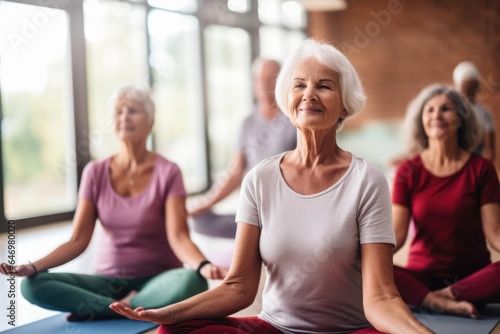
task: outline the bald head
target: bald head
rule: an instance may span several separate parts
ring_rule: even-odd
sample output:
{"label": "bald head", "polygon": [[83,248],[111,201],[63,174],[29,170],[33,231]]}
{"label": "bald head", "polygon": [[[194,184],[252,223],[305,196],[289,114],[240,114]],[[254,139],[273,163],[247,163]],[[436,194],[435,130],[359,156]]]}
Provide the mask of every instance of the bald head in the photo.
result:
{"label": "bald head", "polygon": [[275,89],[276,79],[281,67],[277,61],[258,58],[254,63],[252,67],[255,96],[259,104],[269,105],[273,105],[275,103],[274,90]]}

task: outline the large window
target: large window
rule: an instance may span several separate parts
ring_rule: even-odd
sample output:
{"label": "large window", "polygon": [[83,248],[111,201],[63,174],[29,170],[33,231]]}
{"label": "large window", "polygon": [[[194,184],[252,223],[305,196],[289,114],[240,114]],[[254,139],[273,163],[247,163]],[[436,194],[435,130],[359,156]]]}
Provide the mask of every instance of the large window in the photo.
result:
{"label": "large window", "polygon": [[305,18],[306,16],[303,6],[296,0],[259,0],[259,7],[258,12],[259,20],[263,23],[260,27],[259,31],[260,49],[260,55],[265,58],[271,58],[282,62],[306,37],[303,30],[306,26]]}
{"label": "large window", "polygon": [[46,8],[3,1],[0,5],[0,30],[2,34],[0,41],[0,77],[2,109],[2,144],[3,194],[4,214],[7,219],[19,219],[73,210],[76,202],[76,175],[74,147],[74,129],[71,86],[71,72],[69,48],[68,18],[63,10]]}
{"label": "large window", "polygon": [[[1,122],[0,209],[3,219],[16,219],[19,228],[71,218],[75,209],[78,184],[84,166],[90,159],[102,159],[115,153],[119,147],[114,135],[109,99],[116,87],[125,83],[151,87],[157,107],[154,130],[148,144],[150,148],[178,164],[182,170],[187,191],[192,194],[208,189],[213,175],[227,168],[236,149],[242,120],[253,110],[251,62],[257,56],[282,60],[304,38],[305,16],[299,1],[292,0],[81,0],[64,1],[0,0],[0,118]],[[0,232],[5,230],[5,224],[0,224]]]}
{"label": "large window", "polygon": [[252,112],[252,94],[250,69],[251,65],[251,54],[250,37],[244,29],[215,25],[206,27],[204,35],[206,50],[207,86],[209,118],[209,134],[212,172],[218,172],[226,168],[236,150],[241,124],[245,116]]}
{"label": "large window", "polygon": [[284,29],[280,27],[268,26],[262,26],[259,31],[260,41],[260,55],[265,58],[274,59],[283,62],[286,58],[305,38],[305,33],[298,31]]}
{"label": "large window", "polygon": [[189,192],[198,192],[204,190],[208,183],[206,162],[202,92],[200,51],[199,42],[199,22],[194,16],[157,10],[152,10],[149,15],[148,22],[148,28],[150,39],[150,53],[149,57],[157,107],[155,123],[155,149],[162,155],[176,162],[183,172],[185,186]]}

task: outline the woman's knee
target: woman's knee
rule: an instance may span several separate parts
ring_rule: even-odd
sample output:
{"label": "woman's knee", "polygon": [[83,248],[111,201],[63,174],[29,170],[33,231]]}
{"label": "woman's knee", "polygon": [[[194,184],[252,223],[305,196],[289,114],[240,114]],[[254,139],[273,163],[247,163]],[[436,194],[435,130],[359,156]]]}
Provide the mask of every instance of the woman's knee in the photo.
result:
{"label": "woman's knee", "polygon": [[36,304],[39,299],[43,297],[44,293],[43,292],[43,284],[51,279],[50,277],[50,273],[46,272],[42,272],[35,275],[29,277],[25,277],[21,282],[21,293],[25,299],[32,303]]}
{"label": "woman's knee", "polygon": [[175,281],[179,283],[179,288],[182,287],[181,291],[182,290],[191,295],[197,294],[206,291],[208,288],[208,283],[206,279],[201,276],[195,271],[183,268],[174,269],[169,273],[175,277]]}
{"label": "woman's knee", "polygon": [[196,271],[190,270],[184,270],[187,272],[185,273],[186,277],[185,278],[189,286],[193,293],[200,293],[207,290],[208,288],[208,284],[207,280],[199,275]]}
{"label": "woman's knee", "polygon": [[198,275],[195,271],[182,268],[174,269],[156,276],[147,282],[131,300],[131,306],[136,307],[140,306],[148,308],[156,308],[161,307],[184,300],[208,289],[208,284],[205,278]]}

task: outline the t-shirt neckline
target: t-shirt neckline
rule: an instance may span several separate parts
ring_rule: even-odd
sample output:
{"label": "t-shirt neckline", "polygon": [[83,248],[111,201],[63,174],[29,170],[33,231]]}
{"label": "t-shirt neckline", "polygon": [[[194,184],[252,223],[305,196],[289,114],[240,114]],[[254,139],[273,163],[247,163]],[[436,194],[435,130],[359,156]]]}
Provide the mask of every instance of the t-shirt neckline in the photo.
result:
{"label": "t-shirt neckline", "polygon": [[456,171],[448,175],[442,176],[438,176],[433,173],[426,167],[420,154],[418,155],[418,159],[419,159],[423,169],[427,174],[437,179],[448,179],[460,174],[470,162],[474,153],[470,153],[470,154],[465,163]]}
{"label": "t-shirt neckline", "polygon": [[147,192],[154,182],[157,173],[157,169],[158,155],[155,155],[154,167],[153,168],[153,173],[146,187],[139,193],[134,195],[126,196],[125,196],[118,194],[111,183],[111,179],[110,174],[111,172],[110,167],[111,159],[112,157],[108,158],[106,164],[106,182],[111,191],[115,196],[126,200],[130,199],[134,199],[142,197]]}
{"label": "t-shirt neckline", "polygon": [[301,194],[292,189],[287,183],[283,176],[280,166],[281,162],[285,155],[291,151],[287,151],[282,153],[277,160],[276,167],[278,169],[279,179],[283,186],[290,192],[294,195],[301,198],[312,198],[321,196],[331,191],[337,187],[346,179],[353,169],[356,162],[356,157],[351,152],[351,161],[349,166],[347,170],[342,177],[333,184],[327,188],[317,193],[307,195]]}

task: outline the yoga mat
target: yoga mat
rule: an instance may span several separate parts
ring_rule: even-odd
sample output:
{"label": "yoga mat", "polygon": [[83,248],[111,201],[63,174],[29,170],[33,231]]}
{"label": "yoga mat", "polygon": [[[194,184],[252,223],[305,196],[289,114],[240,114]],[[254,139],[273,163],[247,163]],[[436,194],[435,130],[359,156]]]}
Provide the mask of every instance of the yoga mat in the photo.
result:
{"label": "yoga mat", "polygon": [[138,334],[155,328],[157,325],[153,323],[147,322],[136,321],[128,319],[120,319],[98,320],[86,322],[68,322],[66,319],[66,313],[61,314],[10,329],[0,333],[13,334],[116,334]]}
{"label": "yoga mat", "polygon": [[486,334],[490,333],[500,320],[500,304],[490,304],[485,309],[480,312],[481,318],[477,320],[458,316],[432,313],[433,312],[426,313],[414,311],[414,314],[420,321],[438,334]]}
{"label": "yoga mat", "polygon": [[[156,324],[125,319],[98,320],[90,322],[70,322],[66,321],[66,314],[61,314],[1,332],[8,334],[115,334],[138,334],[156,328]],[[489,306],[481,312],[482,318],[478,320],[470,319],[464,317],[432,313],[414,312],[415,316],[423,323],[438,334],[488,334],[493,330],[500,320],[500,304],[487,305]]]}
{"label": "yoga mat", "polygon": [[235,215],[223,215],[215,214],[212,212],[207,212],[195,217],[189,217],[188,221],[193,230],[199,233],[204,235],[216,237],[229,238],[234,239],[235,237],[237,224],[235,222]]}

